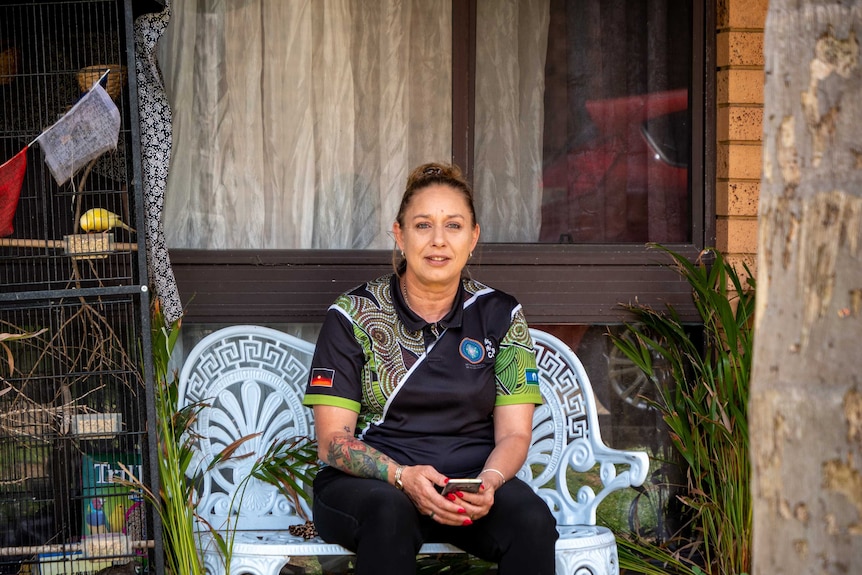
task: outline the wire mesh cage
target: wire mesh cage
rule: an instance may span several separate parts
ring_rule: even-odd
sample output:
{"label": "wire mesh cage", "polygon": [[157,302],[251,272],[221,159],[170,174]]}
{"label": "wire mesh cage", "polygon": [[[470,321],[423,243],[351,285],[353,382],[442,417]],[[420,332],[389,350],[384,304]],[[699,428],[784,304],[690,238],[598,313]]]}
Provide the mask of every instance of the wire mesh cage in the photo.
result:
{"label": "wire mesh cage", "polygon": [[140,493],[113,481],[130,473],[141,479],[145,421],[145,389],[140,369],[138,300],[130,296],[93,298],[71,298],[0,310],[0,332],[24,336],[4,342],[9,354],[0,369],[5,386],[0,401],[0,553],[0,571],[17,573],[20,562],[37,561],[43,563],[83,553],[86,540],[98,535],[123,534],[122,545],[107,556],[89,560],[94,567],[104,567],[137,548],[145,548],[144,509]]}
{"label": "wire mesh cage", "polygon": [[[17,199],[13,190],[3,189],[0,205],[17,204],[11,223],[0,226],[0,259],[4,265],[0,285],[3,291],[107,286],[137,282],[134,252],[137,248],[137,233],[133,224],[135,205],[130,201],[131,163],[128,154],[131,134],[128,124],[129,89],[121,3],[114,0],[4,3],[0,8],[0,55],[0,119],[0,148],[3,162],[26,150],[26,166]],[[107,111],[81,103],[100,80],[122,119],[118,137],[104,147],[95,147],[95,131],[105,124]],[[58,177],[48,160],[50,137],[56,135],[65,147],[59,152],[72,163],[61,164],[64,173]]]}
{"label": "wire mesh cage", "polygon": [[132,573],[151,570],[152,556],[147,539],[147,524],[153,525],[139,491],[119,481],[132,474],[142,479],[147,463],[147,406],[144,367],[147,363],[148,305],[142,243],[135,226],[143,205],[132,158],[136,146],[130,104],[137,99],[130,89],[130,42],[126,26],[129,0],[20,0],[0,3],[0,348],[0,573],[85,574],[123,565]]}

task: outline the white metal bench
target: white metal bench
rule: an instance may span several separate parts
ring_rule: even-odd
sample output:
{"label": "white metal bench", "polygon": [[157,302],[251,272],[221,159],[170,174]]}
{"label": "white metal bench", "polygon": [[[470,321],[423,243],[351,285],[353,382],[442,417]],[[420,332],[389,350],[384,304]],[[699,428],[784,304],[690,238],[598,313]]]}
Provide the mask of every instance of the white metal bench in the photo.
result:
{"label": "white metal bench", "polygon": [[[544,404],[536,409],[533,422],[533,439],[526,463],[517,475],[541,496],[556,517],[560,537],[556,546],[556,571],[557,575],[619,574],[615,536],[609,529],[596,525],[596,507],[610,492],[644,483],[649,463],[646,453],[610,449],[601,440],[595,401],[588,377],[576,355],[562,341],[547,333],[532,329]],[[267,445],[280,439],[314,435],[312,410],[301,405],[314,345],[271,328],[242,325],[220,329],[200,341],[192,350],[181,370],[179,395],[181,406],[201,401],[208,404],[197,421],[201,462],[190,469],[205,468],[215,455],[237,439],[258,432],[262,434],[241,446],[247,452],[264,453]],[[240,482],[248,473],[253,457],[242,460],[233,459],[196,478],[200,483],[198,514],[211,526],[227,526],[236,529],[229,573],[233,574],[276,575],[293,557],[350,555],[345,548],[316,539],[308,540],[289,534],[288,526],[305,523],[292,502],[272,485],[251,479],[238,507],[233,496]],[[212,534],[202,524],[198,540],[207,570],[214,575],[227,571]],[[584,473],[598,465],[602,485],[597,493],[589,486],[570,487],[567,468]],[[421,554],[462,553],[449,544],[428,543],[421,548]],[[310,517],[312,511],[301,502],[304,512]]]}

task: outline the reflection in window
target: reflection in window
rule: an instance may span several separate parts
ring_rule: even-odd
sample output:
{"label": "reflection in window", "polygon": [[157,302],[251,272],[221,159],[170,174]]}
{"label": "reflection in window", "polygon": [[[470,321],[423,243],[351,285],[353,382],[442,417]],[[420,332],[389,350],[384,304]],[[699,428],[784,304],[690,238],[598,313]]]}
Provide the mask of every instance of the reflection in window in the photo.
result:
{"label": "reflection in window", "polygon": [[668,0],[639,2],[578,0],[552,0],[547,54],[543,146],[541,241],[556,243],[581,242],[669,242],[690,240],[690,202],[688,168],[691,151],[691,129],[688,88],[691,82],[691,15],[688,1]]}
{"label": "reflection in window", "polygon": [[477,9],[475,147],[475,185],[484,241],[505,242],[597,243],[604,242],[684,241],[690,238],[690,209],[688,167],[690,152],[689,88],[691,75],[691,20],[689,2],[677,0],[635,2],[584,0],[479,0]]}

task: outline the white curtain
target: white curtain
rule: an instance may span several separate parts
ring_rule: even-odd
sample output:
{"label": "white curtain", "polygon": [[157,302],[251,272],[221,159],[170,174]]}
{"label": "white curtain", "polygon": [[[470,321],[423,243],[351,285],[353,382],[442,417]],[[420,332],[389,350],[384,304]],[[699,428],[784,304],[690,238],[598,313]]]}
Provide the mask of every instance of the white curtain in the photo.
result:
{"label": "white curtain", "polygon": [[484,242],[534,242],[538,240],[541,222],[542,176],[542,154],[544,119],[544,91],[550,0],[477,0],[475,168],[474,183],[479,221],[483,223],[482,238]]}
{"label": "white curtain", "polygon": [[[451,0],[172,0],[172,21],[161,45],[161,62],[173,114],[173,153],[166,195],[164,224],[168,245],[175,248],[238,249],[287,248],[391,248],[388,235],[409,169],[430,160],[450,161],[452,113]],[[485,241],[533,241],[538,237],[541,157],[542,95],[548,0],[480,0],[480,41],[477,84],[476,186],[479,215]]]}

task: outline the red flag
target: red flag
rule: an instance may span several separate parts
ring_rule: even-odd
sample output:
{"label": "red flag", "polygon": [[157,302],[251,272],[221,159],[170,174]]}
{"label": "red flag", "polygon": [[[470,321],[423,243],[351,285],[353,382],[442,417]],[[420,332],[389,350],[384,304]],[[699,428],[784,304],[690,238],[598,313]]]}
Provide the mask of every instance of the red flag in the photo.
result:
{"label": "red flag", "polygon": [[28,148],[26,147],[0,167],[0,237],[6,237],[14,233],[13,222],[19,199],[27,162],[26,155]]}

